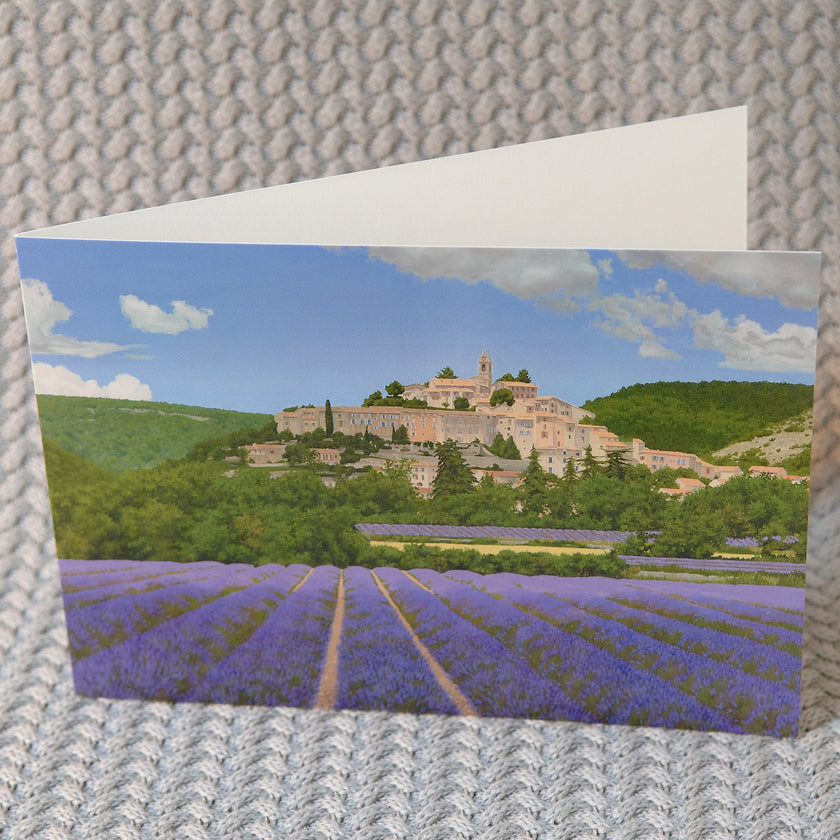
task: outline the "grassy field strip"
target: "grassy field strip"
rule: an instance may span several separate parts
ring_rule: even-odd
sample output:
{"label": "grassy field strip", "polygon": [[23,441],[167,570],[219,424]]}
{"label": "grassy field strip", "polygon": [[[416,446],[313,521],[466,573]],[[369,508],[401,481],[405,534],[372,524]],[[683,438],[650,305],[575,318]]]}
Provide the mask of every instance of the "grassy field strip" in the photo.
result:
{"label": "grassy field strip", "polygon": [[560,555],[565,554],[603,554],[607,549],[600,549],[580,547],[507,544],[455,543],[432,541],[425,543],[410,543],[395,541],[376,540],[373,544],[390,546],[403,550],[407,545],[418,544],[427,545],[444,549],[473,549],[488,554],[496,554],[506,550],[520,552],[543,552]]}

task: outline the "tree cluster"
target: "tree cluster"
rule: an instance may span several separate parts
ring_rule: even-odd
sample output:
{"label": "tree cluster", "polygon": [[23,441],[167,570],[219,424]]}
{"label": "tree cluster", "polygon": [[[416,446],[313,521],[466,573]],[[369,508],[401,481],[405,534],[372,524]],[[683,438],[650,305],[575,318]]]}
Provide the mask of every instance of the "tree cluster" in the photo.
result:
{"label": "tree cluster", "polygon": [[487,449],[493,454],[500,458],[511,460],[520,460],[522,456],[511,435],[507,438],[498,432],[491,445]]}
{"label": "tree cluster", "polygon": [[531,383],[531,379],[528,370],[523,368],[519,372],[515,377],[511,373],[507,372],[500,377],[500,381],[505,381],[527,383]]}

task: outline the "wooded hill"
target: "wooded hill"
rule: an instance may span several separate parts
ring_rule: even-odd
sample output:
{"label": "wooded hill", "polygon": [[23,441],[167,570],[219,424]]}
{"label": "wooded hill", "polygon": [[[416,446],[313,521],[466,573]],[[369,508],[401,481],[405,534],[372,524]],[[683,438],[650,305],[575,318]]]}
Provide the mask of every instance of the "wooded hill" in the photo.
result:
{"label": "wooded hill", "polygon": [[759,382],[704,381],[699,383],[683,382],[661,382],[628,386],[608,396],[587,401],[582,407],[595,413],[595,423],[606,426],[623,440],[642,439],[650,448],[691,452],[712,461],[712,453],[730,444],[751,439],[778,425],[796,418],[813,405],[813,386],[787,383]]}
{"label": "wooded hill", "polygon": [[271,415],[162,403],[96,398],[38,395],[37,400],[43,438],[53,442],[65,450],[82,456],[88,461],[113,472],[154,466],[186,455],[197,443],[223,437],[237,430],[257,430],[274,421]]}

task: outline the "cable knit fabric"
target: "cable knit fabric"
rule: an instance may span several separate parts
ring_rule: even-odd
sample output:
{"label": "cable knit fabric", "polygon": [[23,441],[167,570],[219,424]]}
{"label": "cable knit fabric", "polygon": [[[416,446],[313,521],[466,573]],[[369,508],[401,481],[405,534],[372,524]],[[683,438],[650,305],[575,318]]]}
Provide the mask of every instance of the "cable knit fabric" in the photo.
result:
{"label": "cable knit fabric", "polygon": [[[455,0],[268,2],[253,0],[6,0],[0,6],[0,220],[2,231],[0,329],[0,833],[5,838],[410,838],[417,840],[469,838],[812,838],[840,837],[840,524],[840,368],[840,202],[840,7],[835,0],[582,0],[571,2]],[[94,700],[74,695],[12,236],[16,231],[175,201],[742,104],[749,105],[749,246],[764,249],[819,249],[824,255],[817,422],[824,430],[815,452],[803,691],[805,735],[795,740],[543,722]]]}

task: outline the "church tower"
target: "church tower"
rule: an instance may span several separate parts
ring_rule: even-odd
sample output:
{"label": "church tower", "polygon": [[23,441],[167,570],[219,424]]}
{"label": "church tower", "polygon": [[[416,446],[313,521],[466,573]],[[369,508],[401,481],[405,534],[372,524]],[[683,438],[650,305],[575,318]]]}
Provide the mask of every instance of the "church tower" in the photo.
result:
{"label": "church tower", "polygon": [[493,381],[492,374],[492,361],[485,350],[480,357],[478,361],[478,372],[475,380],[483,396],[489,396],[491,386]]}

